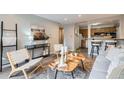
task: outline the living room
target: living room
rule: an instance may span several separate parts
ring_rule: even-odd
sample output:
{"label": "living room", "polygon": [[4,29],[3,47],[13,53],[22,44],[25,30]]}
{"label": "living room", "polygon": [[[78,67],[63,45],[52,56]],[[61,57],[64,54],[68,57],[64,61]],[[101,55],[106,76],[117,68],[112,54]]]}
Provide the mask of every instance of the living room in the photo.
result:
{"label": "living room", "polygon": [[[123,33],[124,16],[120,14],[0,14],[1,28],[1,67],[0,78],[4,79],[10,77],[11,73],[11,68],[13,70],[9,56],[6,54],[9,52],[27,49],[32,60],[34,59],[37,61],[38,59],[42,62],[33,62],[37,67],[31,68],[31,72],[30,78],[47,79],[52,79],[56,78],[61,79],[86,79],[90,78],[92,79],[119,78],[123,78],[123,70],[121,66],[120,76],[119,77],[116,71],[114,71],[118,66],[122,65],[123,58],[122,54],[117,58],[119,51],[123,52],[123,42],[124,38]],[[75,66],[69,69],[73,71],[65,71],[58,69],[56,72],[56,66],[49,66],[54,60],[54,63],[57,56],[57,62],[59,63],[63,62],[63,58],[67,60],[71,56],[77,57],[79,61]],[[19,72],[22,71],[23,73],[11,76],[11,78],[29,78],[25,71],[21,69]],[[27,63],[30,63],[29,58],[21,60],[21,54],[19,59],[19,62],[23,61],[28,61]],[[19,68],[26,64],[25,62],[24,62],[23,65],[19,63],[14,65],[21,65],[15,68]],[[115,56],[116,61],[119,60],[115,64],[111,56]],[[65,54],[61,54],[62,49],[67,52],[65,57]],[[62,68],[68,67],[64,62]],[[82,39],[84,43],[85,48],[82,46]],[[42,66],[43,64],[48,65],[43,68]],[[95,46],[91,43],[95,41]],[[59,52],[54,50],[59,48]],[[111,44],[106,45],[106,42],[108,42]],[[114,53],[118,54],[116,55],[111,55]],[[14,28],[16,32],[12,31]],[[100,46],[97,46],[99,42]],[[106,62],[108,64],[102,64]],[[71,72],[70,76],[68,72]],[[73,61],[78,60],[74,59]],[[112,47],[116,47],[115,49]],[[108,59],[105,57],[109,57]],[[42,60],[40,59],[38,58],[42,58]],[[100,60],[106,61],[104,62]],[[38,63],[37,65],[34,63]],[[116,74],[112,74],[116,72]]]}
{"label": "living room", "polygon": [[82,92],[87,93],[123,93],[124,66],[123,61],[124,63],[124,7],[123,0],[1,0],[0,3],[0,92],[3,93],[18,93],[38,93],[42,92],[49,93],[53,92],[56,93],[78,93]]}

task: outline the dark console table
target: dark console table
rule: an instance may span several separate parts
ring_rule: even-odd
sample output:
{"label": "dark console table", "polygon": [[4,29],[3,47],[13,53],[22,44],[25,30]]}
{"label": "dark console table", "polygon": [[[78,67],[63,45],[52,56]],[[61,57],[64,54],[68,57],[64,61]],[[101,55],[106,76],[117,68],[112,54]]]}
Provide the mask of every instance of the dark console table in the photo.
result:
{"label": "dark console table", "polygon": [[[50,55],[50,44],[49,43],[46,43],[42,44],[35,44],[25,45],[25,49],[26,47],[27,49],[32,51],[32,59],[33,59],[41,57],[46,57]],[[39,51],[43,52],[43,54],[36,57],[34,57],[34,53],[35,49],[38,49],[39,47]],[[42,50],[40,50],[41,47]]]}

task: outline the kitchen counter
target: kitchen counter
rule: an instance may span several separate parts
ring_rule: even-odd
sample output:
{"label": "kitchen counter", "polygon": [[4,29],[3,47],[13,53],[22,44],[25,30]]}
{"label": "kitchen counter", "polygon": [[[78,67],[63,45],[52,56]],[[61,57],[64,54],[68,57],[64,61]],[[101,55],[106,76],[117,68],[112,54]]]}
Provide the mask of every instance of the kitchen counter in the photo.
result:
{"label": "kitchen counter", "polygon": [[[102,38],[98,39],[99,38],[93,40],[123,40],[124,40],[124,38]],[[94,39],[92,38],[88,38],[85,40],[92,40]]]}
{"label": "kitchen counter", "polygon": [[[124,45],[124,40],[123,42],[124,38],[94,38],[94,40],[101,40],[102,42],[101,49],[104,50],[105,48],[105,42],[110,40],[110,41],[112,40],[115,41],[113,40],[117,41],[117,46],[121,46]],[[90,54],[91,49],[92,45],[91,47],[91,40],[92,42],[93,38],[87,38],[88,40],[88,54]]]}
{"label": "kitchen counter", "polygon": [[115,38],[115,40],[124,40],[124,38]]}

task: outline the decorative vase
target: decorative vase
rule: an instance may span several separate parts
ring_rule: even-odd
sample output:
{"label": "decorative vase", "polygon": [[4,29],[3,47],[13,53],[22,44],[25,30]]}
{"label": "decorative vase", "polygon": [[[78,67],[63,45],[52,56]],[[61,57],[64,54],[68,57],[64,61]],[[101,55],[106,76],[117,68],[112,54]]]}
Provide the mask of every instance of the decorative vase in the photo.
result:
{"label": "decorative vase", "polygon": [[60,64],[58,65],[63,65],[64,63],[64,47],[61,47],[61,53]]}
{"label": "decorative vase", "polygon": [[68,61],[67,60],[67,47],[65,45],[64,50],[64,56],[65,54],[64,58],[64,62]]}

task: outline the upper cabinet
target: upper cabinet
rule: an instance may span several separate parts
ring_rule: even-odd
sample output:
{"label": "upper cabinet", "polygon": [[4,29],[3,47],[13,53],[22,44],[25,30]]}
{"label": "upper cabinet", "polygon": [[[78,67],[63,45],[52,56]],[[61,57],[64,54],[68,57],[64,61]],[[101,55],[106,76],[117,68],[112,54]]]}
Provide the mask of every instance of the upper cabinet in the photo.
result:
{"label": "upper cabinet", "polygon": [[91,31],[91,36],[103,34],[115,33],[116,31],[116,27],[106,27],[102,28],[93,28]]}
{"label": "upper cabinet", "polygon": [[83,35],[82,36],[87,38],[88,36],[88,29],[79,29],[79,33]]}
{"label": "upper cabinet", "polygon": [[[100,35],[98,36],[103,35],[101,36],[105,35],[106,36],[108,34],[113,35],[114,38],[116,35],[116,31],[117,31],[115,26],[111,27],[107,27],[99,28],[92,28],[91,31],[91,35],[92,37],[96,36]],[[88,29],[84,28],[86,29],[81,28],[79,31],[80,31],[80,35],[81,33],[83,37],[88,37]]]}

